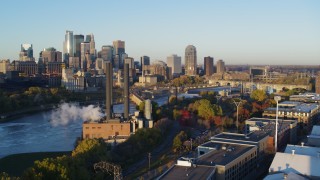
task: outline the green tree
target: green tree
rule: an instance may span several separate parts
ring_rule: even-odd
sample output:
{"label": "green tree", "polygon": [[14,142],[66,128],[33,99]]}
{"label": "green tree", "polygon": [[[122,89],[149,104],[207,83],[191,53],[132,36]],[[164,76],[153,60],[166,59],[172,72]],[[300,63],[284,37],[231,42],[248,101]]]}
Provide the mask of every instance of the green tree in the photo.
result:
{"label": "green tree", "polygon": [[267,98],[266,92],[263,90],[262,90],[256,89],[258,90],[253,90],[250,96],[250,98],[254,99],[254,100],[262,102],[263,101]]}
{"label": "green tree", "polygon": [[173,141],[173,145],[172,147],[174,151],[177,151],[181,149],[184,141],[188,139],[188,135],[183,131],[180,131],[179,134],[176,135]]}

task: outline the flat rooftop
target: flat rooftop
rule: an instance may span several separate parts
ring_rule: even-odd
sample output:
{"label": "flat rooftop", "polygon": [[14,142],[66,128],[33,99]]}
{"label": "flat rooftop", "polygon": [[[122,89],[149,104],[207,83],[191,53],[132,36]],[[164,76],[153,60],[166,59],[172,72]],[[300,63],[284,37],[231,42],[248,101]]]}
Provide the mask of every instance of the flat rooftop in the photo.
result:
{"label": "flat rooftop", "polygon": [[265,132],[261,131],[255,131],[245,135],[246,134],[230,133],[221,133],[210,138],[212,140],[216,140],[232,142],[237,141],[239,142],[240,140],[242,143],[249,142],[258,142],[267,136],[269,135]]}
{"label": "flat rooftop", "polygon": [[[316,103],[304,103],[293,101],[286,101],[279,103],[279,111],[290,112],[297,112],[308,113],[312,111],[310,110],[314,110],[318,108],[318,104]],[[266,111],[276,111],[276,107],[270,107],[266,109],[264,110]]]}
{"label": "flat rooftop", "polygon": [[225,166],[231,162],[235,159],[241,156],[245,153],[254,148],[256,148],[256,146],[245,145],[241,145],[231,144],[233,145],[228,144],[213,142],[208,142],[198,147],[210,147],[215,149],[201,156],[197,159],[196,163],[202,165],[206,165],[210,166],[215,165],[221,165]]}
{"label": "flat rooftop", "polygon": [[[284,152],[285,153],[292,154],[292,150],[295,150],[295,154],[302,155],[304,155],[314,157],[318,157],[318,153],[320,156],[319,152],[320,154],[320,147],[301,146],[297,145],[290,145],[288,144]],[[320,162],[320,158],[319,156],[319,160]]]}
{"label": "flat rooftop", "polygon": [[[247,122],[249,123],[251,122],[255,123],[254,125],[250,124],[247,125],[250,125],[252,127],[259,127],[259,129],[263,131],[268,132],[268,135],[273,136],[274,136],[275,132],[276,119],[258,118],[252,118],[248,120],[246,120],[246,124]],[[286,130],[284,129],[290,128],[290,125],[298,122],[295,120],[287,120],[279,119],[278,121],[278,125],[279,131]]]}
{"label": "flat rooftop", "polygon": [[192,180],[197,179],[202,180],[206,180],[209,176],[215,169],[215,167],[213,166],[203,166],[199,165],[188,167],[175,165],[172,169],[159,179],[170,180]]}

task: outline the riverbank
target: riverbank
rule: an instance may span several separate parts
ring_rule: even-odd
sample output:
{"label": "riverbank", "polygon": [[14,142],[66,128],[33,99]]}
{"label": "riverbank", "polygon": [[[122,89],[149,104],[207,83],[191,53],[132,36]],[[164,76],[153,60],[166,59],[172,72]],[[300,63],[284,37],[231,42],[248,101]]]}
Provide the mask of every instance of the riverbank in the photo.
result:
{"label": "riverbank", "polygon": [[55,108],[55,106],[54,104],[50,104],[50,105],[32,107],[26,108],[22,110],[14,111],[15,112],[5,113],[0,115],[0,123],[8,122],[16,119],[19,118],[30,115],[41,112],[49,111]]}
{"label": "riverbank", "polygon": [[0,172],[5,172],[9,174],[11,176],[21,176],[26,169],[33,166],[35,160],[42,160],[46,158],[54,158],[60,156],[67,155],[71,155],[71,151],[64,151],[62,152],[46,152],[26,153],[9,155],[0,159]]}

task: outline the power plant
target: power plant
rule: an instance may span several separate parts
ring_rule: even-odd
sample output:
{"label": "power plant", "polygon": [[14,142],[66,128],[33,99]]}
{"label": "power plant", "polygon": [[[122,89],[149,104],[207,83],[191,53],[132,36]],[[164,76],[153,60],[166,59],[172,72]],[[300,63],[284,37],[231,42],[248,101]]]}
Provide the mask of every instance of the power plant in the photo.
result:
{"label": "power plant", "polygon": [[106,78],[106,107],[105,118],[99,119],[101,120],[97,122],[93,121],[87,121],[83,123],[83,138],[86,139],[99,138],[103,138],[107,142],[122,142],[126,140],[132,133],[135,133],[136,129],[143,128],[153,128],[152,111],[152,104],[151,100],[145,100],[144,118],[138,115],[140,114],[135,112],[136,116],[130,116],[129,107],[130,103],[129,96],[129,71],[130,71],[128,62],[124,64],[123,85],[124,108],[123,115],[115,117],[113,111],[113,67],[111,62],[106,62],[105,70]]}

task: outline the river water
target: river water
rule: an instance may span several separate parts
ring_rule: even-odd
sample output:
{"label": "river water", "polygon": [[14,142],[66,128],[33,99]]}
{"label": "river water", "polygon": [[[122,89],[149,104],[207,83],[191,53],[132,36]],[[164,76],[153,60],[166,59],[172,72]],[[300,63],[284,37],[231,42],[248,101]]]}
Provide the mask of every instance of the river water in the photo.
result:
{"label": "river water", "polygon": [[[74,149],[74,144],[77,138],[81,136],[82,130],[82,124],[83,120],[79,119],[68,124],[59,126],[54,126],[50,123],[50,119],[51,111],[47,111],[49,112],[44,112],[19,118],[15,120],[8,122],[4,123],[0,123],[0,158],[12,154],[32,152],[39,152],[62,151],[70,151]],[[123,113],[123,104],[119,104],[114,106],[114,113]],[[154,100],[160,105],[166,104],[168,97],[161,97]],[[131,103],[130,106],[130,113],[134,113],[136,105]]]}

